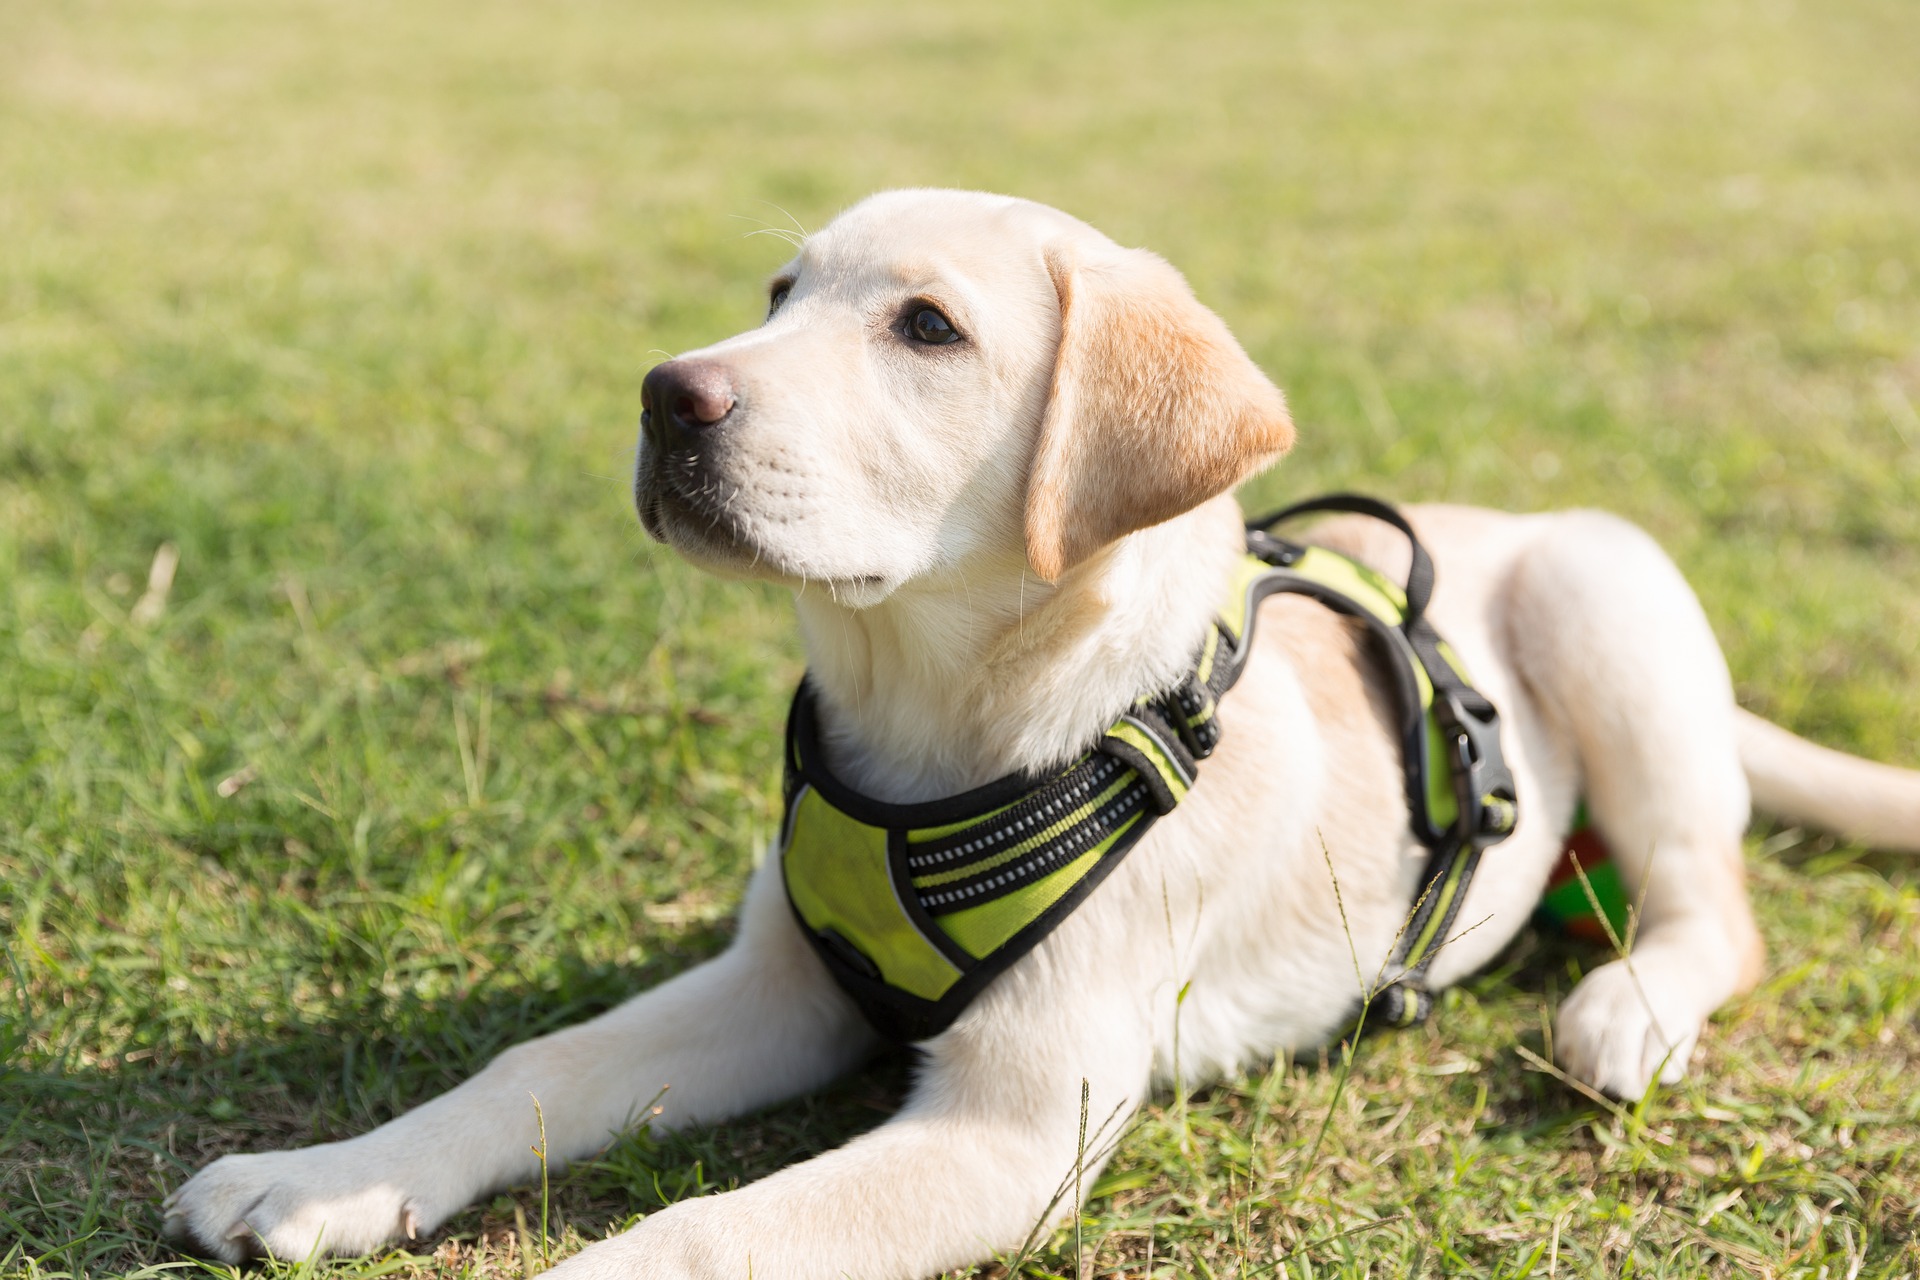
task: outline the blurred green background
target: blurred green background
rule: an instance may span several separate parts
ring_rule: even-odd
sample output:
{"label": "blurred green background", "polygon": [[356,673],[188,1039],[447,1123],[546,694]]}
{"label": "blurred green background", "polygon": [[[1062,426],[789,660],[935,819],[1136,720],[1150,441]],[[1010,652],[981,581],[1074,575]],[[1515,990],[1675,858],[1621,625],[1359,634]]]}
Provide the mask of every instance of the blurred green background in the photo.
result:
{"label": "blurred green background", "polygon": [[[1907,0],[1661,3],[703,4],[19,0],[0,9],[0,1083],[0,1275],[111,1274],[159,1262],[157,1196],[212,1154],[352,1133],[462,1078],[503,1044],[583,1015],[722,946],[744,871],[772,829],[776,732],[801,658],[778,592],[705,580],[645,541],[627,504],[640,379],[658,358],[754,324],[786,245],[758,229],[814,228],[872,189],[921,184],[992,188],[1053,203],[1178,264],[1293,399],[1301,446],[1244,496],[1255,507],[1333,486],[1516,508],[1604,505],[1653,530],[1700,589],[1747,705],[1834,746],[1920,767],[1920,16]],[[1352,1098],[1416,1096],[1466,1147],[1404,1152],[1361,1112],[1329,1130],[1377,1175],[1365,1205],[1291,1199],[1277,1162],[1331,1105],[1326,1072],[1286,1069],[1206,1095],[1230,1150],[1164,1141],[1156,1107],[1092,1210],[1114,1266],[1151,1236],[1180,1269],[1273,1264],[1235,1224],[1309,1239],[1411,1203],[1415,1217],[1314,1257],[1336,1269],[1392,1249],[1406,1275],[1453,1254],[1477,1270],[1520,1265],[1551,1223],[1588,1274],[1709,1274],[1910,1257],[1914,1180],[1915,892],[1906,869],[1784,831],[1754,863],[1780,982],[1733,1011],[1664,1116],[1679,1154],[1525,1070],[1512,1053],[1581,961],[1551,953],[1464,993],[1452,1020],[1362,1060]],[[871,1122],[899,1090],[898,1062],[825,1099],[689,1138],[634,1139],[569,1185],[576,1242],[672,1196],[743,1180]],[[507,1200],[457,1221],[438,1265],[519,1274]],[[1639,1225],[1650,1169],[1666,1169],[1692,1232]],[[1406,1082],[1435,1045],[1486,1064],[1478,1104],[1469,1077]],[[1846,1089],[1798,1076],[1796,1038],[1845,1068]],[[1474,1169],[1478,1151],[1524,1172],[1525,1195]],[[1753,1127],[1695,1142],[1703,1107]],[[1872,1160],[1836,1136],[1857,1122],[1884,1136]],[[1567,1211],[1618,1176],[1612,1209]]]}

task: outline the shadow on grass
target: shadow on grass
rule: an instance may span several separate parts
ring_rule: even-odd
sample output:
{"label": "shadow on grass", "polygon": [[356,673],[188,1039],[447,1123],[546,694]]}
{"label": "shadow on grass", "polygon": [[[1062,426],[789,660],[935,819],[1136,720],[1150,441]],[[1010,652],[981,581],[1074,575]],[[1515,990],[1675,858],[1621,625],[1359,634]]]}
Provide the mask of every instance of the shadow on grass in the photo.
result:
{"label": "shadow on grass", "polygon": [[[108,1060],[28,1061],[20,1028],[0,1018],[0,1257],[18,1243],[47,1276],[121,1274],[180,1261],[160,1238],[160,1199],[204,1164],[229,1152],[281,1150],[359,1134],[463,1081],[504,1047],[593,1016],[720,950],[727,941],[727,925],[680,932],[667,953],[644,966],[594,965],[573,957],[548,961],[539,984],[497,981],[440,1002],[373,990],[335,994],[325,1021],[231,1032],[221,1027],[156,1030],[150,1040],[198,1041],[200,1049],[151,1051]],[[912,1060],[900,1053],[880,1060],[831,1089],[738,1120],[672,1134],[633,1133],[555,1181],[550,1209],[551,1232],[595,1239],[673,1200],[738,1186],[842,1143],[886,1118],[905,1096]],[[1444,1001],[1430,1028],[1373,1033],[1404,1048],[1387,1053],[1417,1070],[1424,1055],[1497,1046],[1480,1073],[1451,1077],[1461,1117],[1475,1114],[1483,1141],[1525,1142],[1580,1127],[1601,1114],[1594,1104],[1525,1065],[1511,1050],[1518,1043],[1549,1057],[1542,1020],[1610,950],[1528,929],[1487,970],[1463,983],[1457,1008]],[[515,1230],[515,1207],[538,1226],[539,1190],[518,1187],[457,1216],[436,1236],[413,1247],[427,1253],[447,1238],[494,1240]],[[1789,865],[1874,864],[1870,855],[1811,841],[1767,854]],[[150,1016],[161,1019],[168,1003],[156,991]],[[1898,882],[1913,872],[1900,863],[1885,874]],[[1388,1052],[1377,1042],[1362,1055]]]}
{"label": "shadow on grass", "polygon": [[[227,1037],[216,1028],[204,1050],[139,1052],[108,1061],[25,1063],[10,1029],[0,1024],[0,1257],[15,1247],[38,1259],[44,1276],[121,1275],[181,1260],[161,1238],[161,1198],[209,1161],[227,1153],[281,1150],[354,1136],[458,1084],[511,1044],[587,1019],[723,947],[724,928],[683,934],[675,957],[636,967],[557,960],[540,987],[481,987],[439,1003],[372,991],[343,999],[328,1020]],[[550,1210],[552,1236],[570,1227],[589,1241],[679,1198],[728,1189],[835,1146],[886,1118],[904,1099],[912,1062],[907,1052],[886,1055],[830,1089],[726,1123],[659,1135],[635,1130],[554,1180]],[[512,1189],[452,1219],[440,1232],[410,1247],[430,1253],[446,1238],[494,1237],[511,1230],[516,1203],[538,1227],[539,1187]]]}

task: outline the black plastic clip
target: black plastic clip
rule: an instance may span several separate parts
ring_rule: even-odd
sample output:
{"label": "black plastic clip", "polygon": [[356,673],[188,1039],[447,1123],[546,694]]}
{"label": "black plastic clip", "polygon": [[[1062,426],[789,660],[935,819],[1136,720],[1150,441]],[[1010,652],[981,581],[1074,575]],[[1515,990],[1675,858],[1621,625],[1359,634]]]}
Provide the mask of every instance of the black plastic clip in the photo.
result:
{"label": "black plastic clip", "polygon": [[[1218,745],[1221,735],[1217,712],[1217,700],[1211,688],[1199,680],[1196,673],[1190,672],[1183,682],[1162,696],[1158,709],[1178,735],[1182,743],[1196,761],[1207,758]],[[1222,632],[1221,641],[1223,647],[1231,642]]]}
{"label": "black plastic clip", "polygon": [[1300,559],[1305,549],[1299,545],[1277,537],[1263,529],[1251,528],[1247,536],[1247,546],[1249,553],[1270,565],[1283,568],[1290,567]]}
{"label": "black plastic clip", "polygon": [[1453,758],[1447,760],[1452,776],[1459,814],[1455,834],[1464,842],[1481,849],[1511,836],[1517,821],[1516,788],[1501,751],[1498,713],[1482,700],[1484,715],[1469,707],[1455,689],[1436,689],[1434,711]]}
{"label": "black plastic clip", "polygon": [[1430,1018],[1434,1005],[1433,995],[1425,987],[1406,982],[1396,982],[1376,992],[1365,1012],[1368,1025],[1387,1028],[1404,1028],[1423,1024]]}

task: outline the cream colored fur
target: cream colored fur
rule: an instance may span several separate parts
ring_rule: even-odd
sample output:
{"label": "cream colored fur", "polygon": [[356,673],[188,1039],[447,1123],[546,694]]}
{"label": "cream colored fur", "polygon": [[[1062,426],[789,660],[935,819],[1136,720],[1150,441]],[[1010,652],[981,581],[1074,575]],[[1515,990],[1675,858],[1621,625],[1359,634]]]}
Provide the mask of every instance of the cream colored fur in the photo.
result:
{"label": "cream colored fur", "polygon": [[[1278,394],[1168,266],[1053,210],[998,196],[912,190],[873,197],[812,238],[782,276],[792,291],[765,326],[689,356],[729,370],[737,407],[686,457],[642,449],[635,492],[647,528],[702,564],[793,585],[835,766],[853,785],[897,802],[929,798],[1076,756],[1133,696],[1180,673],[1219,600],[1242,537],[1230,486],[1289,445],[1293,432]],[[1368,975],[1384,964],[1413,895],[1424,852],[1410,840],[1388,714],[1354,628],[1313,602],[1281,597],[1263,607],[1256,656],[1221,711],[1225,739],[1192,793],[1059,929],[930,1043],[910,1101],[878,1130],[740,1190],[679,1203],[563,1263],[562,1277],[916,1277],[1014,1248],[1046,1214],[1075,1154],[1083,1078],[1095,1117],[1127,1112],[1172,1075],[1177,992],[1182,1073],[1189,1079],[1327,1042],[1360,998],[1351,947]],[[1741,887],[1749,776],[1788,812],[1897,843],[1913,833],[1920,777],[1819,751],[1736,711],[1726,668],[1694,596],[1651,539],[1600,513],[1520,516],[1420,506],[1409,511],[1440,570],[1430,614],[1500,709],[1524,815],[1515,836],[1493,849],[1431,974],[1444,985],[1487,963],[1527,921],[1583,795],[1646,909],[1634,957],[1592,971],[1558,1011],[1555,1047],[1567,1071],[1623,1097],[1680,1074],[1709,1015],[1759,975],[1762,951]],[[295,1151],[221,1158],[169,1197],[169,1230],[219,1256],[361,1252],[432,1228],[491,1189],[533,1176],[537,1095],[556,1164],[590,1155],[669,1083],[663,1126],[710,1122],[817,1087],[862,1061],[875,1042],[798,933],[771,859],[750,884],[730,950],[591,1022],[514,1048],[464,1085],[359,1138]],[[1317,536],[1397,573],[1406,553],[1392,531],[1350,518],[1326,522]],[[918,305],[937,305],[963,337],[938,349],[915,344],[901,324]],[[1792,781],[1809,760],[1849,804],[1829,804]]]}

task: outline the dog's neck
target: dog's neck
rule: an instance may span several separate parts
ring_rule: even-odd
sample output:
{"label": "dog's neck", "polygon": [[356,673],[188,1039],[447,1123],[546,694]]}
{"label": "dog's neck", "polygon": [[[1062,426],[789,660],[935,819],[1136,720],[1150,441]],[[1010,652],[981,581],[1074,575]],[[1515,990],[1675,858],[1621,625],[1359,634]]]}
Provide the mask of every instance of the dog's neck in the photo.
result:
{"label": "dog's neck", "polygon": [[904,803],[948,796],[1018,770],[1039,770],[1065,763],[1086,749],[1137,694],[1170,686],[1183,674],[1221,600],[1234,563],[1244,546],[1239,508],[1230,495],[1124,539],[1049,585],[1035,578],[1018,559],[939,587],[912,583],[872,609],[848,609],[813,589],[796,596],[830,766],[844,782],[878,799]]}

